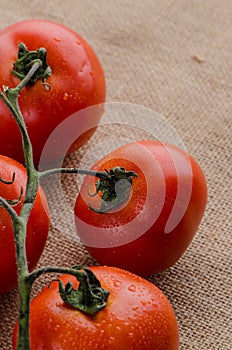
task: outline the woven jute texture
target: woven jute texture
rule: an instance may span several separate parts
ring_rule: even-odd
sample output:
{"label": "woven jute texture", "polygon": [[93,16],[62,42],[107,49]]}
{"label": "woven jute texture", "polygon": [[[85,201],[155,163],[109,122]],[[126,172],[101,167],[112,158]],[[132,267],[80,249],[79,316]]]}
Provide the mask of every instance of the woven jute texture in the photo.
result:
{"label": "woven jute texture", "polygon": [[[0,29],[22,19],[35,18],[51,19],[71,27],[85,37],[97,53],[105,71],[107,86],[107,102],[120,102],[138,105],[156,112],[163,116],[166,124],[178,134],[188,151],[198,161],[206,176],[208,187],[208,204],[203,220],[193,241],[185,254],[173,267],[158,275],[149,277],[166,295],[172,304],[179,323],[182,350],[230,350],[232,342],[232,320],[231,299],[232,291],[231,260],[232,170],[231,155],[232,97],[232,2],[228,0],[163,0],[111,1],[103,0],[67,1],[1,0]],[[96,264],[76,238],[70,214],[76,197],[77,176],[62,176],[62,186],[68,211],[53,210],[51,228],[48,241],[39,265],[57,264],[67,266],[82,263],[89,265]],[[76,165],[77,159],[88,167],[94,162],[90,151],[99,140],[109,139],[101,148],[105,153],[112,145],[110,138],[116,139],[145,137],[151,126],[148,119],[148,131],[130,129],[109,126],[105,131],[103,126],[80,151],[66,159],[65,164],[69,166]],[[11,336],[14,323],[17,316],[18,304],[17,289],[0,297],[0,350],[11,350]],[[55,185],[50,184],[50,188],[54,187],[48,199],[51,205],[60,201]],[[50,279],[46,276],[35,283],[34,294]]]}

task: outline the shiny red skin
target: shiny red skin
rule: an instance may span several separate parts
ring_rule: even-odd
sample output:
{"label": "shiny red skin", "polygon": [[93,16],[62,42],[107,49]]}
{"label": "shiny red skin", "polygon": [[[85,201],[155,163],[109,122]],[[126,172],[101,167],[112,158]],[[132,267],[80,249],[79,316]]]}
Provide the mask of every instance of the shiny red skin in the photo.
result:
{"label": "shiny red skin", "polygon": [[[52,70],[52,74],[46,81],[51,87],[48,92],[39,80],[33,86],[24,88],[20,93],[19,104],[27,126],[32,143],[35,163],[39,163],[41,153],[48,137],[55,128],[64,120],[74,113],[90,106],[105,102],[105,83],[104,72],[97,56],[89,44],[77,33],[70,28],[50,20],[38,19],[30,19],[14,23],[0,32],[0,55],[1,59],[0,78],[0,86],[16,87],[21,81],[11,73],[13,65],[17,58],[18,44],[22,41],[29,50],[36,50],[41,47],[45,47],[47,51],[47,62]],[[23,163],[24,160],[19,130],[8,109],[0,99],[0,154],[9,156]],[[75,126],[78,134],[78,130],[87,125],[93,127],[98,124],[100,117],[99,113],[92,113],[90,120],[82,114],[77,118]],[[53,153],[47,155],[46,162],[62,155],[63,149],[59,152],[59,143],[64,135],[56,139]],[[80,136],[72,150],[76,149],[86,142],[93,132],[92,130]]]}
{"label": "shiny red skin", "polygon": [[[102,287],[110,292],[106,307],[93,316],[87,315],[69,306],[63,302],[58,292],[58,282],[54,281],[40,292],[31,302],[30,327],[30,334],[31,350],[90,350],[179,350],[179,333],[177,321],[172,306],[166,297],[156,286],[140,277],[119,269],[103,266],[90,267],[101,283]],[[74,276],[64,275],[60,278],[65,284],[70,281],[74,283],[74,288],[79,286]],[[13,349],[16,349],[18,327],[16,323],[13,336]]]}
{"label": "shiny red skin", "polygon": [[[48,234],[50,222],[47,202],[43,191],[41,187],[39,187],[35,201],[35,202],[31,211],[27,226],[26,247],[28,265],[30,270],[34,269],[44,249]],[[11,217],[4,207],[0,207],[0,294],[8,292],[17,286],[17,271],[15,255],[14,235]],[[13,184],[8,185],[4,184],[0,181],[0,196],[5,199],[16,199],[19,197],[21,186],[23,187],[23,200],[25,193],[26,181],[27,177],[25,168],[20,164],[14,160],[4,156],[0,156],[0,177],[6,181],[11,181],[13,173],[15,172],[15,180]],[[22,201],[18,205],[14,207],[15,211],[19,214],[22,206]]]}
{"label": "shiny red skin", "polygon": [[[119,165],[128,170],[137,172],[139,178],[134,178],[132,186],[133,192],[127,204],[115,212],[100,214],[89,209],[89,202],[92,207],[99,208],[100,204],[100,196],[90,197],[89,192],[94,193],[96,179],[86,176],[75,204],[75,217],[78,235],[90,254],[101,264],[119,267],[133,272],[140,275],[145,276],[160,272],[174,265],[184,253],[189,246],[200,224],[206,207],[207,197],[207,187],[205,177],[197,162],[185,151],[173,145],[150,140],[145,140],[127,144],[117,149],[92,166],[94,170],[108,169]],[[166,226],[175,204],[181,215],[180,220],[171,228],[170,232],[166,232]],[[133,235],[136,230],[141,233],[139,237],[117,246],[113,245],[116,241],[110,240],[113,232],[120,242],[120,235],[127,236]],[[158,215],[156,207],[160,205],[162,195],[164,195],[160,213]],[[138,220],[134,219],[143,211],[143,219]],[[181,188],[182,197],[177,199],[178,188]],[[126,230],[122,226],[131,222],[131,226]],[[147,222],[151,222],[150,227],[145,228]],[[112,231],[115,227],[118,233]],[[103,245],[108,241],[108,246]]]}

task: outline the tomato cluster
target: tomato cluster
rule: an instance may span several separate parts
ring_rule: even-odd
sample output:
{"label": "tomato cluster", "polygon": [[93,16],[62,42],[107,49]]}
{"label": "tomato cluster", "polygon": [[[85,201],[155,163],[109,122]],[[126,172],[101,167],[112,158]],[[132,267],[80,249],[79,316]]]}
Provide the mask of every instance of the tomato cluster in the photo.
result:
{"label": "tomato cluster", "polygon": [[[206,206],[207,188],[204,174],[194,158],[181,149],[173,145],[150,140],[145,140],[125,144],[94,164],[92,169],[96,176],[86,176],[74,207],[77,232],[88,251],[103,266],[89,268],[101,282],[96,288],[97,293],[100,285],[110,293],[105,307],[93,316],[73,308],[62,299],[58,281],[54,281],[31,301],[30,338],[31,350],[46,349],[73,349],[177,350],[179,346],[179,334],[177,321],[171,304],[159,289],[142,277],[165,270],[177,262],[189,246],[199,226]],[[103,69],[94,51],[82,37],[71,29],[52,21],[33,19],[16,23],[0,32],[0,52],[2,61],[0,79],[0,86],[16,87],[23,78],[24,69],[18,68],[24,55],[27,68],[31,66],[30,57],[38,54],[38,49],[43,47],[42,52],[46,61],[46,69],[41,79],[27,85],[20,93],[19,104],[32,145],[35,166],[39,164],[41,155],[48,139],[57,127],[71,116],[91,106],[104,103],[106,91]],[[27,181],[27,169],[23,166],[24,156],[20,131],[9,109],[0,99],[0,195],[19,215],[25,196]],[[27,223],[26,250],[29,271],[33,270],[43,252],[50,225],[47,201],[40,185]],[[0,293],[5,293],[17,286],[17,270],[14,241],[18,234],[14,231],[10,214],[1,201],[0,210]],[[80,113],[75,126],[78,136],[67,152],[75,150],[88,140],[100,120],[101,113]],[[77,289],[82,286],[75,277],[67,274],[59,278],[66,288],[63,294],[67,294],[72,288]],[[47,155],[47,162],[63,155],[61,137],[53,139],[53,147]],[[18,322],[13,333],[13,349],[17,348]],[[78,129],[86,130],[79,136]],[[97,194],[90,198],[90,193]]]}
{"label": "tomato cluster", "polygon": [[[21,91],[18,101],[32,145],[35,166],[39,164],[41,154],[49,136],[61,122],[69,118],[72,114],[88,107],[105,101],[105,81],[103,69],[95,53],[91,47],[80,35],[69,28],[58,23],[46,20],[32,19],[15,23],[0,32],[0,49],[1,63],[0,86],[13,88],[18,85],[24,72],[20,65],[25,58],[23,68],[31,65],[30,56],[34,59],[38,49],[46,47],[46,63],[51,71],[46,78],[46,84],[42,84],[41,80],[27,86]],[[17,161],[24,164],[24,152],[20,130],[9,109],[0,98],[0,154],[10,158],[0,157],[0,178],[7,182],[15,174],[15,180],[9,185],[0,181],[0,197],[14,199],[19,197],[19,192],[22,188],[25,195],[27,173]],[[41,188],[39,188],[39,193],[30,216],[27,228],[27,256],[29,268],[33,269],[42,253],[47,237],[49,226],[47,203]],[[16,267],[13,229],[10,216],[4,208],[0,208],[1,213],[0,234],[0,293],[7,292],[17,285],[17,271]],[[76,119],[77,135],[80,125],[85,124],[92,126],[96,126],[101,115],[97,112],[91,114],[91,120],[87,119],[83,120],[84,114],[80,114]],[[59,157],[63,152],[63,146],[59,146],[61,138],[53,140],[53,146],[47,153],[45,159],[49,161]],[[74,150],[87,141],[95,129],[90,127],[84,134],[79,136],[70,147],[69,151]],[[23,195],[20,202],[15,208],[16,212],[20,212],[24,197]]]}

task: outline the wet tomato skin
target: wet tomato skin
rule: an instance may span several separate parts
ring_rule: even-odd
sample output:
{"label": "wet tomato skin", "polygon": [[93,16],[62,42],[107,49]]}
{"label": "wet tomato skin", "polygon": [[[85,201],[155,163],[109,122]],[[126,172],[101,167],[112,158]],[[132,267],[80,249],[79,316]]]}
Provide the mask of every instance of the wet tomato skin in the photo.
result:
{"label": "wet tomato skin", "polygon": [[[39,187],[35,201],[28,220],[26,239],[26,249],[28,265],[30,270],[34,269],[44,249],[48,234],[50,223],[48,205],[45,195],[41,187]],[[13,231],[12,220],[6,209],[0,206],[0,294],[8,292],[17,286],[17,271],[15,255],[14,233]],[[12,179],[13,173],[15,173],[15,179],[13,183],[7,185],[0,181],[0,196],[5,199],[12,200],[18,200],[22,185],[23,193],[20,203],[16,206],[14,206],[15,211],[19,214],[22,206],[22,202],[25,195],[26,181],[27,177],[26,170],[20,163],[10,158],[0,155],[0,177],[5,181],[11,181]]]}
{"label": "wet tomato skin", "polygon": [[127,144],[115,150],[100,160],[93,166],[94,170],[100,171],[122,165],[127,170],[136,172],[139,176],[133,179],[131,196],[125,205],[107,213],[98,213],[90,209],[89,203],[94,208],[100,208],[101,196],[90,197],[88,193],[94,193],[96,179],[87,176],[82,185],[75,206],[75,218],[78,235],[92,257],[96,259],[100,264],[114,266],[125,269],[140,275],[146,276],[163,271],[176,263],[188,248],[201,222],[206,207],[207,197],[207,186],[205,176],[195,159],[183,150],[173,145],[151,140],[144,140]]}
{"label": "wet tomato skin", "polygon": [[[66,350],[87,350],[91,349],[106,350],[177,350],[179,346],[179,333],[177,321],[172,307],[165,295],[153,284],[142,278],[123,270],[104,266],[96,266],[89,268],[94,272],[101,283],[102,287],[108,289],[110,293],[106,307],[93,316],[89,316],[66,305],[58,294],[58,282],[54,281],[32,300],[31,307],[30,332],[31,342],[31,350],[38,350],[42,349],[51,350],[61,349]],[[61,278],[64,283],[72,281],[75,287],[79,286],[74,277],[64,274]],[[13,349],[16,349],[17,324],[13,336]]]}

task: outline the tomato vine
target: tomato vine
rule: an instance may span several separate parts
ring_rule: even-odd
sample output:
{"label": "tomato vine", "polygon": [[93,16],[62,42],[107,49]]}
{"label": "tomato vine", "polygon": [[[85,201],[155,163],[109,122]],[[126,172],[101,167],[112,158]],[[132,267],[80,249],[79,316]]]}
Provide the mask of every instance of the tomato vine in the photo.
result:
{"label": "tomato vine", "polygon": [[[62,273],[67,273],[74,276],[80,282],[78,290],[74,290],[71,284],[63,285],[60,281],[60,294],[64,301],[72,306],[92,315],[105,307],[109,292],[101,287],[100,283],[94,275],[89,269],[78,266],[67,268],[55,266],[51,266],[42,268],[29,272],[25,246],[27,221],[34,203],[39,184],[41,178],[51,175],[56,172],[88,174],[99,178],[98,182],[98,186],[104,181],[104,189],[106,196],[105,201],[110,188],[114,188],[115,183],[120,179],[127,179],[131,183],[132,179],[136,174],[120,169],[112,170],[111,173],[105,172],[92,172],[74,168],[70,169],[65,168],[48,170],[40,173],[34,166],[32,145],[27,130],[18,102],[18,98],[21,90],[32,81],[35,83],[38,78],[38,74],[46,88],[45,78],[50,71],[41,59],[41,57],[34,57],[34,52],[29,63],[30,69],[23,74],[17,73],[22,79],[16,88],[3,87],[3,91],[0,91],[0,97],[12,114],[21,132],[27,176],[26,191],[19,216],[16,212],[13,207],[20,198],[13,202],[0,197],[0,205],[7,210],[11,217],[14,231],[18,277],[19,305],[19,328],[17,350],[30,350],[29,327],[30,303],[30,298],[33,282],[42,274],[51,272]],[[24,51],[27,49],[21,43],[20,48],[28,57],[29,53]],[[0,178],[5,184],[14,182],[14,173],[11,182],[7,182]],[[46,53],[43,48],[43,57],[46,58]],[[124,195],[120,200],[124,200]],[[40,49],[35,52],[41,52]],[[28,59],[25,63],[28,64]]]}

